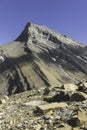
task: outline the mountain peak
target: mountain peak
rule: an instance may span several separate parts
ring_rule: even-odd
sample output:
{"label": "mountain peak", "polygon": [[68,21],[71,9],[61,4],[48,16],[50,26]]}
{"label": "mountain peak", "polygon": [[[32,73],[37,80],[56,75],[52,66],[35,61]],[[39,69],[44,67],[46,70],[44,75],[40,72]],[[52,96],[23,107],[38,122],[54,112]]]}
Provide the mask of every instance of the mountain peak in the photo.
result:
{"label": "mountain peak", "polygon": [[28,31],[28,29],[31,25],[30,21],[29,23],[27,23],[24,29],[20,35],[19,35],[15,41],[26,42],[27,42],[29,36]]}
{"label": "mountain peak", "polygon": [[30,22],[28,22],[25,26],[24,30],[22,32],[17,38],[15,41],[26,42],[28,41],[29,36],[32,36],[33,38],[33,34],[34,35],[41,32],[42,28],[43,29],[45,28],[43,26],[39,26]]}
{"label": "mountain peak", "polygon": [[38,41],[36,42],[41,42],[42,40],[42,42],[46,41],[44,42],[50,41],[51,43],[55,43],[55,45],[58,44],[56,45],[63,43],[63,44],[67,44],[68,46],[72,46],[76,47],[80,46],[83,47],[84,45],[72,39],[65,35],[63,35],[48,28],[47,27],[38,25],[28,22],[25,27],[21,34],[19,35],[15,41],[25,42],[24,43],[35,41],[34,42]]}

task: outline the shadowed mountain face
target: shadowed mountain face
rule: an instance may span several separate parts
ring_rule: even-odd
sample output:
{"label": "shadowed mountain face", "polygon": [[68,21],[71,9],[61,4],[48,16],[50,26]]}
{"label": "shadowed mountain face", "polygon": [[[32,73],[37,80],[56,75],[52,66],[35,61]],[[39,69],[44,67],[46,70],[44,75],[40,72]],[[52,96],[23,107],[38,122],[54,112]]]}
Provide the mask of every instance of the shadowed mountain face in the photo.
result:
{"label": "shadowed mountain face", "polygon": [[34,88],[39,89],[40,87],[59,86],[59,88],[62,84],[67,83],[71,83],[78,84],[76,83],[87,81],[87,47],[84,45],[71,39],[65,35],[62,35],[51,30],[44,26],[40,26],[32,24],[33,23],[28,23],[25,27],[25,28],[18,38],[14,41],[5,45],[0,47],[0,93],[2,94],[6,94],[10,95],[14,93],[18,93],[22,92],[26,90],[30,90]]}

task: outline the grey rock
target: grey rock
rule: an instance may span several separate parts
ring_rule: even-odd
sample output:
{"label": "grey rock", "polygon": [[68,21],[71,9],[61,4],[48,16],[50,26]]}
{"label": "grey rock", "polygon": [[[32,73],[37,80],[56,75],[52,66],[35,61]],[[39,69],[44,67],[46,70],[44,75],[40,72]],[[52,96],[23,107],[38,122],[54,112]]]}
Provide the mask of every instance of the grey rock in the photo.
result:
{"label": "grey rock", "polygon": [[38,111],[42,112],[43,113],[44,113],[49,110],[53,109],[57,109],[60,108],[58,109],[65,107],[67,107],[67,103],[61,102],[63,103],[59,103],[55,102],[56,103],[50,103],[43,105],[41,105],[37,107]]}
{"label": "grey rock", "polygon": [[0,47],[0,54],[3,58],[4,56],[4,61],[0,66],[0,89],[1,95],[5,94],[6,95],[10,95],[22,92],[27,90],[36,89],[39,94],[39,88],[43,87],[56,86],[60,87],[63,84],[69,83],[74,84],[78,83],[79,81],[83,82],[87,80],[87,65],[86,54],[84,57],[84,53],[83,51],[85,47],[86,46],[70,38],[51,30],[44,26],[40,26],[30,23],[28,23],[22,32],[15,41],[13,41]]}
{"label": "grey rock", "polygon": [[70,100],[71,101],[83,101],[87,99],[87,95],[85,93],[81,92],[76,92],[72,94]]}
{"label": "grey rock", "polygon": [[68,84],[64,84],[62,87],[67,91],[72,91],[70,92],[78,90],[78,86],[76,85],[67,83]]}
{"label": "grey rock", "polygon": [[22,104],[25,105],[35,107],[41,105],[42,104],[46,104],[46,102],[44,101],[38,100],[35,100],[28,102]]}

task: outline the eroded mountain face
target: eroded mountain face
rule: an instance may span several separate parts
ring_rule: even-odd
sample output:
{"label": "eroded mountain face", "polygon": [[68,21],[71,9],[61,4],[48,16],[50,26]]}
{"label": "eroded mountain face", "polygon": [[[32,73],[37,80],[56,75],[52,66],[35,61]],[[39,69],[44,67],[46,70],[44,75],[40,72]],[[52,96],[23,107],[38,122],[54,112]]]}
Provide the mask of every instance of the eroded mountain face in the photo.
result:
{"label": "eroded mountain face", "polygon": [[86,53],[87,48],[86,46],[75,41],[71,39],[65,35],[62,35],[51,30],[44,26],[40,26],[32,24],[33,23],[28,23],[23,31],[18,38],[14,41],[5,45],[0,47],[0,92],[2,95],[5,94],[10,95],[14,93],[17,93],[22,92],[26,90],[30,90],[34,88],[38,89],[42,87],[56,86],[60,87],[62,84],[67,83],[72,83],[77,84],[81,82],[87,81],[87,51]]}

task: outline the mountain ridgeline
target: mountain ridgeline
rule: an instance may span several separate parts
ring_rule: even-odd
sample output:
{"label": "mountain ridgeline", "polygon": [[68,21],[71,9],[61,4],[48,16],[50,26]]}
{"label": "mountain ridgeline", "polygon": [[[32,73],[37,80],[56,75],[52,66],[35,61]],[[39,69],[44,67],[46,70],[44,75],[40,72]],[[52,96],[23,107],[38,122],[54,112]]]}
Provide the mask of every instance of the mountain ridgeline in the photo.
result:
{"label": "mountain ridgeline", "polygon": [[78,42],[72,39],[65,35],[62,35],[56,32],[51,30],[44,26],[40,26],[30,23],[28,23],[25,27],[21,34],[13,41],[0,47],[0,93],[1,95],[5,94],[10,95],[28,90],[35,89],[37,90],[42,87],[58,86],[59,88],[62,84],[69,83],[78,84],[78,83],[87,81],[87,48],[85,45]]}

